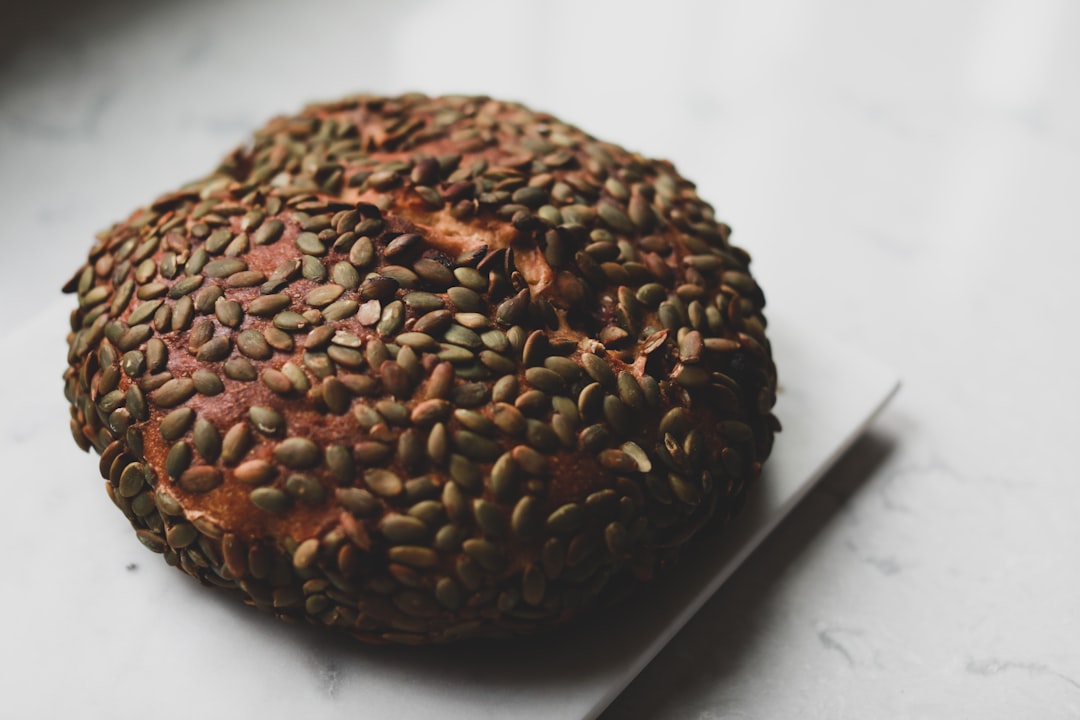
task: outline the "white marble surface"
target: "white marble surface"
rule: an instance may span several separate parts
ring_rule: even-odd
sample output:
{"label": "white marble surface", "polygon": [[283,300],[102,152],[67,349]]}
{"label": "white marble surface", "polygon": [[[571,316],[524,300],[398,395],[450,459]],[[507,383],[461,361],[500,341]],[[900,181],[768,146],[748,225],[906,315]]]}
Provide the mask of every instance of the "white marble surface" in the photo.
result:
{"label": "white marble surface", "polygon": [[[1080,489],[1075,464],[1078,340],[1071,312],[1080,304],[1080,161],[1080,5],[1073,2],[951,2],[447,3],[306,3],[232,1],[180,3],[88,2],[69,7],[43,0],[19,11],[7,2],[0,48],[0,217],[4,218],[0,291],[8,319],[49,301],[96,230],[162,190],[200,173],[269,114],[357,89],[483,92],[525,100],[623,144],[673,159],[735,228],[775,309],[884,358],[902,373],[906,388],[872,431],[609,709],[604,718],[1080,717]],[[10,618],[31,604],[35,579],[8,576],[0,606]],[[4,652],[3,684],[49,675],[50,667],[28,669]],[[26,511],[47,517],[52,498],[38,498]],[[5,554],[34,538],[3,535]],[[4,374],[26,360],[2,359]],[[34,483],[32,471],[6,483]]]}

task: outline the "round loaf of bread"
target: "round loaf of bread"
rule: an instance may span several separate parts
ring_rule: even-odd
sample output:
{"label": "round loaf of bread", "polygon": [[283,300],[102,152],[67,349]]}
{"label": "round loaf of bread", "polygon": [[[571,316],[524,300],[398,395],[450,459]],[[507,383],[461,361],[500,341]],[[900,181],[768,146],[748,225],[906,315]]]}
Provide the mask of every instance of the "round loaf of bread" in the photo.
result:
{"label": "round loaf of bread", "polygon": [[76,294],[65,379],[75,442],[98,453],[106,490],[146,546],[206,585],[218,586],[283,619],[324,625],[367,642],[412,644],[533,633],[615,600],[661,572],[707,523],[724,523],[738,511],[773,445],[776,374],[765,330],[764,296],[748,271],[749,255],[728,242],[730,231],[673,166],[595,139],[550,115],[487,97],[358,96],[272,120],[207,176],[155,201],[103,233],[65,290]]}

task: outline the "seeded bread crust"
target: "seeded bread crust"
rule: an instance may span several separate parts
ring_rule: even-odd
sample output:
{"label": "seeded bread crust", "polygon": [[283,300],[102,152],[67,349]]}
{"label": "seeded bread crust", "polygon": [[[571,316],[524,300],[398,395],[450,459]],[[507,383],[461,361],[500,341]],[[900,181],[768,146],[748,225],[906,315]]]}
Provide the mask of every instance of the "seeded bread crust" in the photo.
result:
{"label": "seeded bread crust", "polygon": [[739,510],[773,444],[776,374],[765,332],[764,296],[748,271],[749,255],[729,242],[729,230],[672,166],[595,139],[547,114],[484,97],[355,97],[272,120],[207,177],[170,193],[100,235],[86,263],[65,287],[80,303],[72,314],[65,388],[75,442],[98,452],[106,489],[145,545],[185,572],[284,619],[330,626],[366,642],[415,644],[536,632],[616,599],[659,573],[708,522],[725,523]]}

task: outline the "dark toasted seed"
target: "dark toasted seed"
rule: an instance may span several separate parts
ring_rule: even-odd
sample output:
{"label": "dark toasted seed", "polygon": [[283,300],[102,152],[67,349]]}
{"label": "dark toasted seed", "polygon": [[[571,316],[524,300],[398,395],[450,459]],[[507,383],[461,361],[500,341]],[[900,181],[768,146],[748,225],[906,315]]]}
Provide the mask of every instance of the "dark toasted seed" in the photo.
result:
{"label": "dark toasted seed", "polygon": [[236,467],[234,474],[237,480],[246,484],[255,485],[261,485],[270,482],[274,477],[276,472],[273,466],[268,461],[256,459],[244,462]]}
{"label": "dark toasted seed", "polygon": [[446,429],[444,423],[436,423],[429,432],[427,444],[427,454],[432,461],[438,465],[442,465],[446,459],[448,451],[448,442]]}
{"label": "dark toasted seed", "polygon": [[276,411],[266,407],[260,406],[252,406],[249,410],[249,417],[254,428],[258,431],[264,434],[273,436],[284,432],[286,423],[284,417]]}
{"label": "dark toasted seed", "polygon": [[550,514],[546,521],[547,529],[551,532],[562,535],[568,535],[577,532],[581,527],[584,521],[584,513],[580,505],[573,503],[568,503],[563,505]]}
{"label": "dark toasted seed", "polygon": [[425,544],[430,536],[430,528],[420,519],[406,515],[391,514],[384,517],[379,524],[379,530],[388,541],[395,545],[418,545]]}
{"label": "dark toasted seed", "polygon": [[367,470],[364,474],[364,479],[365,483],[371,491],[380,496],[385,497],[392,497],[401,494],[404,488],[402,480],[397,474],[389,470],[378,468],[374,468]]}
{"label": "dark toasted seed", "polygon": [[322,453],[317,445],[308,438],[292,437],[284,440],[278,444],[274,451],[274,456],[276,460],[287,467],[294,469],[305,469],[317,466],[321,462]]}
{"label": "dark toasted seed", "polygon": [[336,499],[341,505],[352,513],[360,517],[369,517],[380,511],[381,503],[369,491],[359,488],[339,488],[335,490]]}
{"label": "dark toasted seed", "polygon": [[265,245],[270,244],[278,240],[282,234],[284,229],[284,225],[280,220],[272,219],[262,223],[252,236],[252,241],[257,245]]}
{"label": "dark toasted seed", "polygon": [[177,440],[185,434],[191,426],[195,418],[195,411],[187,407],[182,407],[169,412],[162,420],[159,427],[159,431],[165,440],[171,442]]}
{"label": "dark toasted seed", "polygon": [[520,291],[513,297],[502,302],[496,310],[495,321],[504,326],[510,326],[518,324],[522,322],[526,319],[530,298],[530,290],[526,288]]}
{"label": "dark toasted seed", "polygon": [[151,394],[151,400],[158,406],[164,408],[174,407],[185,401],[195,394],[194,382],[189,378],[175,378],[167,382]]}
{"label": "dark toasted seed", "polygon": [[609,388],[614,388],[616,384],[616,376],[606,361],[596,355],[589,353],[583,353],[581,356],[582,365],[588,375],[597,382]]}
{"label": "dark toasted seed", "polygon": [[288,377],[280,371],[272,368],[268,368],[262,371],[261,377],[263,384],[267,386],[273,392],[283,395],[293,392],[294,388]]}
{"label": "dark toasted seed", "polygon": [[273,513],[280,513],[288,509],[290,502],[289,496],[279,489],[267,487],[253,489],[249,495],[250,501],[257,507],[262,510]]}
{"label": "dark toasted seed", "polygon": [[208,492],[219,486],[222,482],[221,474],[217,469],[211,466],[193,466],[183,471],[178,480],[179,486],[187,492],[194,494],[200,494]]}
{"label": "dark toasted seed", "polygon": [[419,234],[411,233],[407,233],[398,236],[389,242],[384,250],[384,254],[388,259],[402,255],[412,248],[420,244],[422,240]]}
{"label": "dark toasted seed", "polygon": [[238,462],[249,452],[252,442],[251,431],[245,423],[240,422],[235,424],[227,431],[223,440],[221,458],[227,464],[233,464]]}
{"label": "dark toasted seed", "polygon": [[316,478],[301,474],[292,474],[286,480],[286,492],[290,497],[307,505],[317,505],[323,502],[325,495],[325,490]]}

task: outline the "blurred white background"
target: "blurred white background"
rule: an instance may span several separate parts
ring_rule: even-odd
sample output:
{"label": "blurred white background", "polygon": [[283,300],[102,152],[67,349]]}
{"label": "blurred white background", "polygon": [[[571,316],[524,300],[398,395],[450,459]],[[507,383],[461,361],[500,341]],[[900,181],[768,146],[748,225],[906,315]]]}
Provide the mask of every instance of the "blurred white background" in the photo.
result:
{"label": "blurred white background", "polygon": [[[355,91],[480,93],[524,101],[628,147],[672,159],[735,229],[735,241],[750,250],[771,311],[859,346],[899,370],[906,387],[876,427],[609,710],[605,718],[1080,717],[1080,537],[1075,405],[1080,398],[1075,311],[1080,301],[1080,46],[1080,4],[1068,0],[876,3],[830,0],[779,2],[298,2],[233,0],[174,3],[41,1],[30,7],[5,1],[0,32],[0,290],[7,326],[31,320],[35,309],[50,303],[100,230],[163,191],[201,174],[270,115]],[[6,374],[25,359],[3,358]]]}

